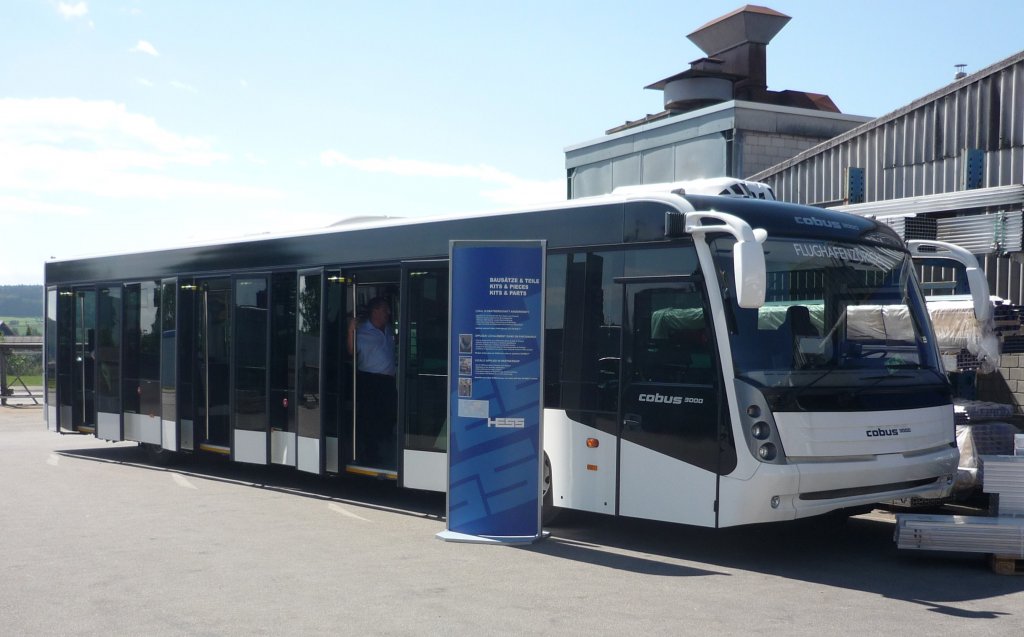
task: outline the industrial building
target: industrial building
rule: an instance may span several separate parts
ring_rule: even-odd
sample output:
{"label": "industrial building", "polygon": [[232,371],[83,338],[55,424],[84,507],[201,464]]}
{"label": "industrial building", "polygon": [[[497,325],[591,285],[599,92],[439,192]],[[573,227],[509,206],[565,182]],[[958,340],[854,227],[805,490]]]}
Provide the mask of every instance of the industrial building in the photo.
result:
{"label": "industrial building", "polygon": [[[906,239],[935,239],[956,243],[977,256],[986,273],[992,293],[1006,302],[996,316],[1004,347],[1000,372],[978,380],[979,397],[1024,405],[1024,337],[1018,311],[1024,300],[1024,253],[1022,249],[1024,194],[1024,50],[974,73],[959,72],[950,84],[880,118],[867,118],[839,113],[830,97],[806,91],[767,91],[767,45],[791,18],[768,8],[748,5],[704,25],[688,36],[708,56],[692,62],[688,70],[645,87],[663,92],[665,110],[609,129],[603,137],[565,149],[569,197],[605,194],[619,186],[725,176],[760,181],[770,185],[780,200],[832,208],[883,218]],[[944,273],[921,271],[926,280]]]}
{"label": "industrial building", "polygon": [[1022,206],[1024,195],[1024,51],[975,73],[963,75],[945,87],[891,113],[858,126],[770,168],[747,175],[749,179],[769,183],[781,200],[829,207],[891,219],[891,223],[908,238],[935,238],[961,245],[983,259],[993,293],[1015,304],[1024,303],[1024,282],[1021,265]]}
{"label": "industrial building", "polygon": [[871,118],[842,114],[827,95],[795,90],[768,91],[766,46],[791,18],[766,7],[748,5],[704,25],[688,36],[707,55],[691,63],[689,69],[645,87],[663,92],[664,110],[609,129],[603,137],[565,148],[569,198],[605,194],[620,186],[712,177],[743,177],[766,169],[867,122]]}

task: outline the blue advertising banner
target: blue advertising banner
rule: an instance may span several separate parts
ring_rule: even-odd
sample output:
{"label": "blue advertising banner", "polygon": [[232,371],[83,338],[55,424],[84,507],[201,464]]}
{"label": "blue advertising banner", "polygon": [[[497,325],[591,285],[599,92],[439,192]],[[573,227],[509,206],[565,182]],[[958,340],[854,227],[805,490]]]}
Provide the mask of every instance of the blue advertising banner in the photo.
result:
{"label": "blue advertising banner", "polygon": [[476,242],[452,241],[450,249],[450,283],[449,422],[447,530],[441,539],[463,541],[531,542],[541,537],[542,395],[545,241]]}

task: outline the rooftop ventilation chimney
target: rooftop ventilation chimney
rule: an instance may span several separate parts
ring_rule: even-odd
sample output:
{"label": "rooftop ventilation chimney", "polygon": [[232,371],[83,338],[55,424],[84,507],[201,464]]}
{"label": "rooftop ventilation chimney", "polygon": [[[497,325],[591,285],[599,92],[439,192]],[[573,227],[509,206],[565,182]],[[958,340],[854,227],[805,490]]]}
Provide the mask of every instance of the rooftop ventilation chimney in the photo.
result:
{"label": "rooftop ventilation chimney", "polygon": [[731,100],[738,100],[838,113],[839,109],[827,95],[795,90],[771,91],[767,90],[766,49],[768,44],[790,20],[789,16],[763,6],[747,5],[709,22],[686,36],[708,56],[691,62],[689,69],[644,87],[663,91],[664,111],[631,121],[606,131],[611,134],[662,119]]}
{"label": "rooftop ventilation chimney", "polygon": [[706,24],[687,36],[695,44],[710,58],[720,61],[720,72],[741,77],[735,82],[735,99],[756,99],[767,89],[766,46],[790,20],[788,16],[763,6],[747,5]]}
{"label": "rooftop ventilation chimney", "polygon": [[957,70],[954,77],[954,80],[958,80],[963,78],[967,76],[967,73],[965,72],[966,64],[956,64],[955,67]]}

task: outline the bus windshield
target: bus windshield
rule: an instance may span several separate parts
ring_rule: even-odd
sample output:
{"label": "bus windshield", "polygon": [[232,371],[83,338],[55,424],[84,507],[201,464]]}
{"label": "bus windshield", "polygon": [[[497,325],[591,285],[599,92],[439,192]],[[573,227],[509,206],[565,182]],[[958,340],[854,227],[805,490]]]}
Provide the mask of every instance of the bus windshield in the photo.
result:
{"label": "bus windshield", "polygon": [[767,272],[766,303],[759,309],[744,309],[737,306],[732,289],[731,238],[719,238],[710,243],[721,277],[736,376],[761,387],[856,386],[865,384],[907,385],[934,384],[943,380],[936,344],[924,301],[912,272],[912,262],[908,254],[899,248],[821,240],[773,238],[764,243]]}

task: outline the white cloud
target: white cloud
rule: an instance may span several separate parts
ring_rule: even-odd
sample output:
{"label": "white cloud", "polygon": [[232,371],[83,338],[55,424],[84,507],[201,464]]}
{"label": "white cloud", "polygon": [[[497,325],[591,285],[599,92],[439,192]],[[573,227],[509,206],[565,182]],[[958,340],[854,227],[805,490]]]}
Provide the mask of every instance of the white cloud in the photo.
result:
{"label": "white cloud", "polygon": [[62,17],[68,20],[83,17],[88,14],[88,7],[86,2],[80,2],[73,4],[63,2],[59,2],[57,8]]}
{"label": "white cloud", "polygon": [[159,57],[159,53],[153,45],[147,41],[143,40],[139,40],[137,44],[132,49],[131,47],[130,52],[147,54],[155,57]]}
{"label": "white cloud", "polygon": [[566,185],[563,179],[539,181],[522,180],[518,183],[505,188],[481,191],[481,196],[503,206],[515,207],[536,204],[557,202],[566,200]]}
{"label": "white cloud", "polygon": [[149,88],[153,88],[155,85],[155,83],[145,78],[138,78],[137,81],[140,85]]}
{"label": "white cloud", "polygon": [[192,86],[182,82],[178,81],[171,81],[169,85],[176,89],[192,93],[198,93],[198,89]]}
{"label": "white cloud", "polygon": [[202,242],[216,240],[223,240],[272,234],[292,233],[325,228],[338,221],[338,214],[290,209],[267,209],[246,211],[244,226],[239,224],[237,218],[230,216],[211,216],[204,219],[202,224],[183,238],[188,242]]}
{"label": "white cloud", "polygon": [[454,178],[470,179],[488,184],[498,184],[501,188],[480,190],[480,195],[499,204],[512,206],[565,200],[565,185],[562,179],[548,181],[528,180],[485,164],[469,165],[457,165],[391,157],[384,158],[355,159],[336,151],[328,150],[320,154],[321,164],[327,167],[342,166],[368,172],[388,173],[405,177]]}
{"label": "white cloud", "polygon": [[82,206],[46,202],[28,198],[5,196],[0,196],[0,220],[14,220],[18,215],[29,214],[39,214],[69,216],[82,216],[88,213],[89,209]]}
{"label": "white cloud", "polygon": [[161,128],[152,118],[129,112],[123,104],[73,99],[0,99],[0,190],[10,196],[37,202],[37,212],[71,212],[56,201],[72,195],[88,195],[103,198],[160,199],[186,197],[254,199],[279,198],[281,193],[269,188],[218,182],[209,178],[209,170],[228,159],[226,155],[213,149],[208,142],[199,138],[179,135]]}

